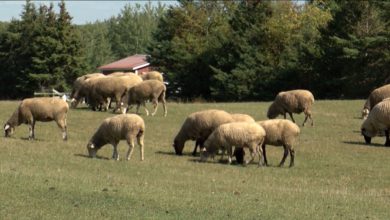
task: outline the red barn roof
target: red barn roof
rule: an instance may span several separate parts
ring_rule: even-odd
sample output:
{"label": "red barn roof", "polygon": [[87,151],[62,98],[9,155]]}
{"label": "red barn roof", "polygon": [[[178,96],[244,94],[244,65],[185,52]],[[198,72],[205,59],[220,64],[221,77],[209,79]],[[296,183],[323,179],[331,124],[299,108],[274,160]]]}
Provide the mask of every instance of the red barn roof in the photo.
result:
{"label": "red barn roof", "polygon": [[130,56],[125,58],[108,64],[98,67],[98,69],[102,71],[113,70],[136,70],[150,65],[149,61],[148,63],[147,60],[147,55],[137,54],[136,55]]}

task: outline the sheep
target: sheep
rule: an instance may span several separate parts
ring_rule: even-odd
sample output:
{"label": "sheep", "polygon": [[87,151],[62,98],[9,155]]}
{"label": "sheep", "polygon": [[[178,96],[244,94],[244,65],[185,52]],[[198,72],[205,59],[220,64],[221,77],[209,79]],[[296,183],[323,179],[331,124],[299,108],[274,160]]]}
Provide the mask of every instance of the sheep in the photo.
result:
{"label": "sheep", "polygon": [[74,81],[72,90],[71,95],[71,106],[72,108],[76,108],[78,104],[83,97],[86,97],[86,91],[87,91],[86,87],[86,83],[88,79],[98,77],[105,77],[105,75],[101,73],[90,73],[92,74],[87,74],[79,77]]}
{"label": "sheep", "polygon": [[292,113],[298,113],[304,112],[305,116],[305,119],[302,125],[303,127],[308,118],[310,118],[312,127],[313,125],[313,120],[311,114],[311,108],[314,101],[314,97],[310,91],[306,90],[289,90],[291,91],[279,92],[274,101],[269,108],[266,116],[270,119],[276,118],[280,114],[284,115],[284,119],[286,119],[286,113],[290,113],[289,114],[293,122],[295,123]]}
{"label": "sheep", "polygon": [[[154,110],[151,115],[154,116],[157,110],[159,101],[162,102],[164,111],[164,117],[166,117],[167,113],[166,100],[165,102],[166,87],[163,83],[157,80],[148,80],[140,83],[129,89],[127,96],[127,102],[125,102],[131,109],[131,105],[137,104],[137,108],[136,112],[138,115],[140,105],[143,105],[147,116],[150,114],[145,105],[145,101],[151,100],[153,105]],[[124,107],[122,110],[123,113],[127,112],[128,108]]]}
{"label": "sheep", "polygon": [[377,104],[383,100],[387,98],[390,98],[390,84],[388,84],[373,90],[370,94],[363,107],[362,114],[362,118],[365,119],[368,115],[370,110]]}
{"label": "sheep", "polygon": [[254,122],[234,122],[230,123],[223,124],[216,128],[210,135],[204,143],[204,147],[201,153],[201,161],[206,161],[208,156],[210,155],[213,157],[216,153],[219,147],[226,148],[228,153],[228,161],[230,165],[232,161],[232,147],[241,148],[249,148],[251,155],[251,160],[244,163],[248,164],[253,161],[257,153],[259,157],[259,166],[263,165],[262,164],[262,151],[260,147],[263,143],[265,139],[266,133],[264,129],[258,124]]}
{"label": "sheep", "polygon": [[[108,98],[112,98],[117,104],[115,109],[113,110],[114,112],[121,107],[121,102],[122,98],[126,95],[128,90],[134,86],[142,82],[142,79],[138,75],[134,74],[128,74],[127,76],[115,77],[110,77],[98,78],[95,83],[93,83],[91,87],[89,96],[93,106],[96,106],[96,104],[105,103]],[[108,105],[106,105],[106,110],[108,109]]]}
{"label": "sheep", "polygon": [[298,137],[300,133],[299,127],[294,123],[288,120],[282,119],[273,119],[269,120],[256,122],[263,127],[266,133],[265,140],[262,146],[263,157],[265,165],[268,166],[266,155],[266,148],[265,150],[266,145],[283,146],[284,150],[284,154],[279,166],[283,166],[284,163],[289,153],[290,153],[290,167],[294,167],[294,159],[295,153],[294,146]]}
{"label": "sheep", "polygon": [[163,77],[161,73],[157,71],[152,71],[148,72],[144,72],[141,76],[143,80],[153,80],[151,79],[157,80],[161,82],[163,82]]}
{"label": "sheep", "polygon": [[62,136],[63,140],[67,141],[67,125],[66,120],[69,107],[66,101],[58,97],[42,97],[38,98],[30,98],[22,100],[22,101],[16,110],[8,120],[4,126],[5,136],[8,137],[13,134],[15,127],[20,125],[20,124],[24,123],[29,125],[29,139],[31,140],[35,138],[34,128],[37,121],[46,122],[55,120],[57,124],[62,130]]}
{"label": "sheep", "polygon": [[371,138],[376,136],[382,132],[386,133],[385,134],[386,139],[385,146],[390,146],[389,134],[390,126],[390,99],[384,99],[384,100],[373,107],[368,116],[366,120],[364,120],[361,126],[361,133],[364,137],[366,144],[370,144],[371,142]]}
{"label": "sheep", "polygon": [[112,158],[119,161],[119,155],[117,150],[117,146],[120,140],[126,140],[129,147],[126,156],[127,160],[130,160],[134,147],[134,141],[137,137],[137,141],[140,148],[141,161],[145,160],[144,159],[144,139],[145,127],[144,120],[139,116],[135,114],[122,114],[107,118],[103,121],[89,141],[87,145],[87,149],[90,157],[95,158],[98,150],[102,147],[107,144],[113,145],[113,153]]}
{"label": "sheep", "polygon": [[175,137],[173,142],[173,146],[177,155],[181,155],[186,141],[189,140],[196,140],[197,143],[194,150],[193,155],[196,153],[196,149],[197,145],[203,146],[203,143],[215,128],[222,124],[229,123],[234,121],[231,115],[225,111],[213,109],[208,109],[210,110],[205,110],[192,113],[187,117],[182,125],[180,130]]}

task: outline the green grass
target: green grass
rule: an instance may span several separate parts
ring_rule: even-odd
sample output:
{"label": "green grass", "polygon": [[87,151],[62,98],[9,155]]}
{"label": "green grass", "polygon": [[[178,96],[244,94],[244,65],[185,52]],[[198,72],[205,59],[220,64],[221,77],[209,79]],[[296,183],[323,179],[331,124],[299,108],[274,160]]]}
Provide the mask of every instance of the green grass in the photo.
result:
{"label": "green grass", "polygon": [[[104,112],[93,112],[86,109],[71,109],[68,115],[69,141],[65,142],[61,141],[61,133],[55,123],[37,123],[35,136],[38,140],[30,141],[25,139],[28,135],[28,128],[25,124],[17,127],[15,134],[10,138],[0,137],[0,219],[155,219],[390,219],[390,148],[383,147],[384,137],[373,138],[373,146],[367,146],[359,132],[361,122],[359,118],[363,100],[355,101],[316,101],[313,109],[314,127],[301,127],[301,134],[296,150],[296,160],[294,169],[276,167],[282,156],[282,148],[267,147],[268,160],[272,167],[258,168],[255,163],[245,167],[210,161],[206,163],[200,163],[191,154],[195,142],[188,141],[184,150],[185,156],[177,156],[173,154],[172,141],[188,113],[210,108],[224,109],[230,112],[251,114],[256,120],[264,119],[269,102],[249,103],[204,103],[186,104],[168,103],[168,116],[163,118],[161,105],[156,117],[143,117],[146,123],[145,146],[145,161],[141,162],[138,145],[130,161],[123,160],[128,146],[124,141],[119,144],[120,161],[106,160],[112,155],[112,147],[106,145],[98,153],[103,159],[87,159],[86,144],[101,121],[113,114]],[[0,103],[0,120],[3,124],[17,107],[18,102],[4,101]],[[303,120],[303,114],[294,117],[300,125]]]}

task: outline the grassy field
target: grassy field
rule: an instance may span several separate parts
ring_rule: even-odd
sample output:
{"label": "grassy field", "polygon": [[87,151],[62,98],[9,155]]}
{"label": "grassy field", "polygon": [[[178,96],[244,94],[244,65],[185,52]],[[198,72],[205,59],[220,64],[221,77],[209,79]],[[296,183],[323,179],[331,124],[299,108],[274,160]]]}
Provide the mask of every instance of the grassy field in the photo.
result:
{"label": "grassy field", "polygon": [[[190,156],[195,142],[188,141],[184,150],[185,156],[176,156],[172,147],[172,141],[185,118],[191,112],[211,108],[216,108],[236,113],[246,113],[251,115],[257,120],[265,119],[266,110],[270,103],[266,102],[252,103],[204,103],[186,104],[168,103],[168,116],[163,118],[161,106],[155,118],[142,115],[146,123],[145,146],[145,161],[141,162],[138,145],[130,162],[123,159],[127,149],[126,142],[121,142],[119,146],[120,161],[111,161],[112,147],[107,145],[97,153],[102,159],[93,159],[87,158],[86,144],[101,121],[113,113],[93,112],[86,109],[71,109],[68,115],[69,140],[65,143],[61,139],[61,133],[55,123],[37,123],[35,136],[37,140],[27,141],[28,128],[25,124],[17,127],[15,134],[10,138],[0,137],[0,219],[144,219],[390,219],[390,148],[383,147],[384,137],[374,138],[371,146],[365,145],[359,130],[361,125],[360,110],[363,105],[363,100],[356,101],[315,101],[313,112],[315,127],[301,127],[301,135],[296,150],[295,168],[276,167],[282,156],[282,148],[268,147],[268,160],[271,166],[258,168],[255,163],[245,167],[214,161],[199,163],[197,158]],[[17,107],[18,102],[2,101],[0,105],[0,120],[3,125]],[[299,115],[294,118],[301,124],[303,120],[303,115]]]}

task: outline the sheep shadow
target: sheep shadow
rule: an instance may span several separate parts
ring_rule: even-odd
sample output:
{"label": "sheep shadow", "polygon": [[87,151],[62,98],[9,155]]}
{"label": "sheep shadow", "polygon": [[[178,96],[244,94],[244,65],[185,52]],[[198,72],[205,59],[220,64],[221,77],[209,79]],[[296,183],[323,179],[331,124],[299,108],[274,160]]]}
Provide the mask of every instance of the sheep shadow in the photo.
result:
{"label": "sheep shadow", "polygon": [[231,166],[231,165],[236,166],[240,166],[245,167],[246,165],[241,164],[236,161],[232,161],[232,162],[233,163],[229,164],[227,159],[219,160],[221,159],[214,159],[216,160],[209,159],[205,161],[200,161],[200,159],[199,157],[197,158],[188,159],[188,161],[195,163],[216,164],[228,165]]}
{"label": "sheep shadow", "polygon": [[191,154],[193,153],[183,153],[182,155],[178,155],[174,152],[169,151],[171,152],[160,151],[156,151],[155,154],[159,154],[173,156],[180,156],[195,157]]}
{"label": "sheep shadow", "polygon": [[79,154],[74,154],[74,156],[87,158],[90,159],[96,159],[105,160],[109,160],[109,158],[108,157],[98,156],[97,154],[95,158],[91,158],[89,155]]}
{"label": "sheep shadow", "polygon": [[45,140],[43,139],[37,138],[31,139],[28,137],[22,137],[19,139],[27,141],[34,141],[41,142]]}
{"label": "sheep shadow", "polygon": [[385,144],[381,144],[375,143],[367,144],[363,142],[353,141],[342,141],[342,143],[353,145],[357,145],[371,147],[387,147],[385,146],[383,145]]}

